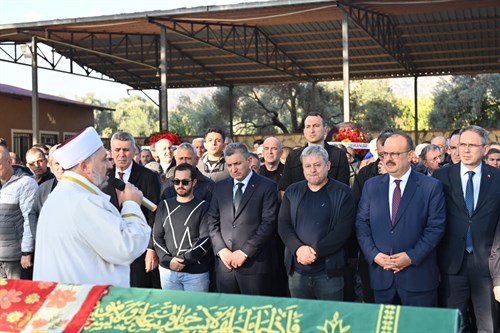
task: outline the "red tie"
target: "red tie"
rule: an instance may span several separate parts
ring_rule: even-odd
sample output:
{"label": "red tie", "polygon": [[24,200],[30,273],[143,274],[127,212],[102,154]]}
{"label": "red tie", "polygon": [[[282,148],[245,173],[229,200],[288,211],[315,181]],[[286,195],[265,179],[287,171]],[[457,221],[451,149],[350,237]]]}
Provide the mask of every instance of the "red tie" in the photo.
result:
{"label": "red tie", "polygon": [[401,199],[401,191],[400,184],[401,180],[396,178],[395,182],[396,186],[393,193],[392,204],[392,216],[391,221],[393,225],[395,222]]}

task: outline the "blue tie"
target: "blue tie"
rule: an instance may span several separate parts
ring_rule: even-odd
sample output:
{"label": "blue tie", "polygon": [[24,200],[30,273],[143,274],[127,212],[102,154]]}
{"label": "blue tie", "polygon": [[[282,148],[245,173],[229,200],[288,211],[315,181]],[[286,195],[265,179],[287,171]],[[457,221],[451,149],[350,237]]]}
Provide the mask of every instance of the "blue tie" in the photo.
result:
{"label": "blue tie", "polygon": [[470,221],[474,211],[474,190],[473,183],[472,179],[475,174],[476,173],[472,171],[468,171],[469,177],[466,187],[465,201],[468,212],[469,220],[469,225],[467,231],[466,240],[466,244],[465,248],[468,253],[473,253],[473,248],[472,232],[471,228]]}

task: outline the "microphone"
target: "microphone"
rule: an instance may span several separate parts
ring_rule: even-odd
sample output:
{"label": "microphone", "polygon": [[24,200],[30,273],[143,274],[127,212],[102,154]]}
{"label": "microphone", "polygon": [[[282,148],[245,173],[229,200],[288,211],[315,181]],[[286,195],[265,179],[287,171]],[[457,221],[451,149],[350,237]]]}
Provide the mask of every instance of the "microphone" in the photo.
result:
{"label": "microphone", "polygon": [[[125,184],[126,185],[122,180],[117,178],[114,178],[110,180],[110,184],[116,189],[122,192],[125,188]],[[143,197],[141,204],[146,208],[154,213],[157,209],[157,205],[145,197]]]}

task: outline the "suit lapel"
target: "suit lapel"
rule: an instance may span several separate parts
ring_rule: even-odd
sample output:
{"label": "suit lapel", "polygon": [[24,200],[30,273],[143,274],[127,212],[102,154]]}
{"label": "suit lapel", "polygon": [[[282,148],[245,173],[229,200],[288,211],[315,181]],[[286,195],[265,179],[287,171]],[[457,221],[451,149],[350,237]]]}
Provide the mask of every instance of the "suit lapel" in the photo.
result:
{"label": "suit lapel", "polygon": [[491,196],[489,189],[491,184],[493,180],[493,177],[490,172],[489,168],[483,163],[481,169],[481,178],[479,195],[478,200],[476,206],[474,210],[474,215],[485,202],[489,193]]}
{"label": "suit lapel", "polygon": [[132,162],[132,166],[131,171],[128,182],[129,182],[135,185],[137,184],[138,178],[137,166],[135,162],[133,160]]}
{"label": "suit lapel", "polygon": [[385,212],[386,217],[384,218],[390,225],[391,223],[391,218],[390,213],[388,193],[389,189],[389,176],[390,175],[386,174],[381,177],[379,189],[380,189],[380,198],[382,199],[382,203],[381,207],[385,207],[387,208],[382,210]]}
{"label": "suit lapel", "polygon": [[415,171],[411,171],[401,199],[400,206],[399,206],[395,221],[394,226],[398,223],[408,207],[415,193],[418,186],[414,172]]}
{"label": "suit lapel", "polygon": [[450,170],[450,187],[457,204],[460,208],[465,216],[468,216],[468,212],[465,201],[465,195],[462,188],[462,183],[460,171],[460,162],[451,167],[455,169]]}

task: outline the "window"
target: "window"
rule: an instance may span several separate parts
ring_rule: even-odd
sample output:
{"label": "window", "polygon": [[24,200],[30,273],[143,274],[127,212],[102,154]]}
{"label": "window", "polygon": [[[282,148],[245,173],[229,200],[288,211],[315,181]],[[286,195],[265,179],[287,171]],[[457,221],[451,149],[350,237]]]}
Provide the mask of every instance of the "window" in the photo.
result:
{"label": "window", "polygon": [[12,145],[8,148],[10,148],[10,151],[16,152],[20,158],[21,160],[25,162],[25,156],[26,152],[32,145],[32,134],[30,133],[24,132],[13,132],[13,138]]}
{"label": "window", "polygon": [[44,132],[46,133],[41,133],[41,138],[40,142],[43,144],[45,144],[54,145],[59,143],[59,134],[57,133],[50,133]]}

